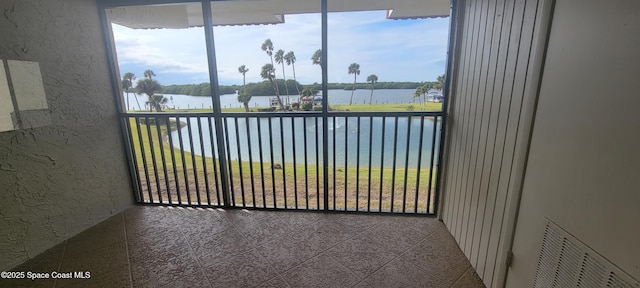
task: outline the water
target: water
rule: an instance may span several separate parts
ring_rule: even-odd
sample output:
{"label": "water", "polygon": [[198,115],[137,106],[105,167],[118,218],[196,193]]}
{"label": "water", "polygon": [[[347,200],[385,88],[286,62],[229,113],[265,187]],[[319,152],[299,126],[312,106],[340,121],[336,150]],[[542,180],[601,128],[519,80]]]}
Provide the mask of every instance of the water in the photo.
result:
{"label": "water", "polygon": [[[372,120],[366,116],[360,120],[360,133],[358,133],[357,117],[350,117],[347,122],[343,117],[335,119],[335,131],[333,118],[328,118],[329,134],[329,162],[332,166],[334,155],[336,166],[350,166],[369,166],[369,152],[372,156],[370,165],[392,168],[395,160],[396,168],[403,168],[408,154],[408,168],[415,168],[420,160],[422,169],[427,168],[431,159],[432,141],[433,133],[439,132],[439,121],[435,128],[432,118],[425,118],[422,138],[422,148],[419,149],[421,118],[398,118],[397,142],[394,143],[395,118],[389,118],[385,121],[384,148],[382,131],[383,121],[379,116]],[[305,145],[304,138],[306,134],[307,164],[322,163],[322,153],[318,153],[318,162],[316,158],[317,147],[322,147],[322,118],[307,117],[306,124],[303,117],[282,118],[282,130],[280,124],[280,118],[250,118],[248,122],[244,117],[237,120],[237,127],[234,119],[227,119],[230,150],[228,159],[259,162],[262,150],[262,161],[270,164],[273,150],[273,163],[294,163],[294,156],[297,164],[305,164]],[[215,135],[215,127],[209,127],[208,118],[180,118],[183,123],[189,122],[192,130],[193,152],[198,155],[218,157]],[[179,131],[173,131],[170,136],[177,148],[181,132],[185,151],[191,151],[188,127],[184,127]],[[360,158],[358,163],[357,152],[358,134],[360,134]],[[199,124],[201,128],[203,147],[200,146]],[[436,139],[435,155],[437,155],[438,139]],[[407,139],[409,139],[409,149],[407,150]],[[271,133],[269,133],[269,123],[271,123]],[[249,146],[252,154],[249,159]],[[422,150],[420,159],[417,154]],[[258,130],[258,120],[260,125]],[[370,135],[372,140],[370,145]]]}
{"label": "water", "polygon": [[[383,104],[418,103],[418,98],[413,98],[414,89],[381,89],[379,90],[374,90],[372,101],[373,104]],[[212,107],[211,97],[199,96],[164,94],[167,98],[172,99],[167,104],[169,107],[177,109],[210,108]],[[351,96],[351,90],[328,90],[328,97],[329,105],[342,105],[349,104],[349,100]],[[238,102],[236,94],[225,94],[220,96],[221,108],[243,108],[242,103]],[[354,91],[353,104],[368,104],[371,92],[370,90],[363,89],[359,89]],[[262,107],[270,107],[269,99],[276,96],[253,96],[249,104],[249,108]],[[135,95],[134,93],[129,93],[129,107],[134,110],[138,109],[135,98],[137,96],[138,101],[142,109],[144,109],[144,104],[147,100],[146,95]],[[289,96],[291,101],[297,101],[298,96]],[[286,95],[282,95],[283,101],[287,104]],[[126,92],[125,94],[125,106],[126,104]]]}

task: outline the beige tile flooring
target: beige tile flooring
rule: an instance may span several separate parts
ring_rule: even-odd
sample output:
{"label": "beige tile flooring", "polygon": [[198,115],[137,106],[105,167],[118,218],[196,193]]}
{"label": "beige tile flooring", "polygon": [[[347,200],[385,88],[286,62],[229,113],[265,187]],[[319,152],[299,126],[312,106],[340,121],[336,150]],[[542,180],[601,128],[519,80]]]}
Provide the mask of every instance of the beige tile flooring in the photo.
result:
{"label": "beige tile flooring", "polygon": [[258,211],[136,206],[116,215],[13,269],[15,271],[52,272],[89,271],[91,279],[0,280],[0,287],[279,287],[485,287],[442,223],[432,218],[399,216],[278,211]]}

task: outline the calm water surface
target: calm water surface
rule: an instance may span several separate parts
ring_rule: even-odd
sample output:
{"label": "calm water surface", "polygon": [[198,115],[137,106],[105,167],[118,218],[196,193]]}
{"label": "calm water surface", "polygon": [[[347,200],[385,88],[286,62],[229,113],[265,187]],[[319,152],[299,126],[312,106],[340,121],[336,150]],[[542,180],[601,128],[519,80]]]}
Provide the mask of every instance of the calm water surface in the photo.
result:
{"label": "calm water surface", "polygon": [[[412,103],[419,103],[418,99],[413,97],[414,89],[382,89],[375,90],[372,99],[372,104],[389,104]],[[199,96],[164,94],[167,98],[171,99],[166,105],[180,109],[207,108],[212,108],[212,102],[211,97]],[[349,104],[349,99],[351,96],[351,90],[328,90],[329,100],[329,105],[342,105]],[[237,101],[237,94],[225,94],[220,96],[220,100],[222,108],[239,108],[243,107],[241,103]],[[354,92],[353,100],[354,104],[369,104],[371,90],[359,89]],[[253,108],[258,107],[269,107],[269,99],[276,96],[254,96],[249,103],[249,107]],[[146,100],[146,96],[129,93],[129,108],[138,110],[138,107],[135,98],[136,97],[143,110]],[[288,96],[290,102],[297,101],[298,96]],[[287,95],[282,95],[283,101],[287,104]],[[127,98],[125,93],[125,106]]]}
{"label": "calm water surface", "polygon": [[[368,166],[370,153],[372,166],[393,167],[395,154],[395,163],[398,168],[404,167],[408,152],[408,167],[416,167],[421,160],[421,167],[428,167],[430,161],[434,131],[438,137],[440,124],[434,125],[433,118],[425,118],[422,133],[422,149],[419,148],[421,122],[420,118],[397,118],[397,141],[394,140],[396,122],[395,118],[387,118],[383,127],[383,119],[379,117],[371,119],[367,117],[361,118],[359,127],[357,119],[353,117],[346,119],[342,117],[335,120],[335,129],[333,118],[328,118],[329,132],[329,161],[332,166],[335,157],[335,166]],[[316,155],[317,147],[322,147],[322,119],[314,117],[298,118],[282,118],[282,126],[279,118],[249,118],[239,118],[236,125],[235,119],[227,119],[230,149],[228,158],[232,160],[260,161],[260,150],[264,162],[270,163],[272,158],[274,163],[294,163],[294,154],[296,164],[305,163],[305,146],[307,164],[317,164]],[[187,126],[178,131],[174,131],[170,136],[177,148],[181,135],[185,151],[191,151],[191,142],[193,142],[193,152],[198,155],[211,156],[218,156],[215,138],[215,127],[209,127],[208,118],[181,118],[181,122],[191,124],[191,138]],[[202,129],[202,146],[200,142],[199,129]],[[318,160],[322,163],[322,153],[318,153]],[[439,141],[435,139],[436,153]],[[214,144],[210,143],[213,132]],[[361,139],[358,147],[358,135]],[[251,158],[248,157],[251,149]]]}

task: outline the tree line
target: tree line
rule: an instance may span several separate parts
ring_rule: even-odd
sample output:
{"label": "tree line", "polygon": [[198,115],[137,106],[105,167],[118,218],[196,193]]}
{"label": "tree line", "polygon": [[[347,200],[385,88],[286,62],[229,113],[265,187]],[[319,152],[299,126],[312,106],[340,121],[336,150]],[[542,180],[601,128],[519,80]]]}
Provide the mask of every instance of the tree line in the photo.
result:
{"label": "tree line", "polygon": [[[161,86],[163,93],[170,94],[177,94],[195,96],[210,96],[211,92],[209,83],[174,85]],[[436,86],[437,81],[431,82],[375,82],[375,89],[415,89],[426,84],[430,84],[430,86]],[[275,94],[269,80],[257,83],[247,83],[245,88],[248,93],[254,96],[271,96]],[[318,83],[314,83],[309,85],[303,85],[294,80],[288,79],[286,88],[282,79],[277,79],[278,89],[281,91],[288,89],[291,91],[302,91],[303,87],[312,87],[317,90],[322,90],[322,84]],[[219,85],[220,94],[234,94],[243,87],[241,85]],[[332,90],[336,89],[351,90],[355,84],[352,83],[328,83],[328,89]],[[355,89],[371,89],[371,83],[356,83]]]}
{"label": "tree line", "polygon": [[[162,88],[163,93],[168,94],[175,94],[195,96],[210,96],[211,92],[209,83],[202,83],[200,84],[170,85],[164,86]],[[247,83],[245,87],[245,91],[254,96],[271,96],[275,94],[269,81],[262,81],[264,82],[252,83]],[[295,91],[302,90],[303,86],[296,81],[290,79],[286,81],[287,85],[285,89],[285,82],[281,78],[276,80],[279,89],[284,90],[289,89]],[[242,85],[219,85],[220,94],[234,94],[238,91],[242,90]]]}

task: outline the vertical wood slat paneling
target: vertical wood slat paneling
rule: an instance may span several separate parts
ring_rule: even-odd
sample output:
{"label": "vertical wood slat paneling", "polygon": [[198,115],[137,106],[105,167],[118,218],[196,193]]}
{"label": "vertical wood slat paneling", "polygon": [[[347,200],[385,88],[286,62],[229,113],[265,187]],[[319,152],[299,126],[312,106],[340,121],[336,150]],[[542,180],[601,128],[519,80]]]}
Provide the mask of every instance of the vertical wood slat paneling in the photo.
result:
{"label": "vertical wood slat paneling", "polygon": [[[482,236],[486,230],[488,219],[490,214],[489,211],[493,211],[495,200],[490,196],[495,196],[495,193],[489,193],[489,189],[490,183],[495,183],[495,176],[499,173],[492,173],[493,169],[499,162],[494,155],[499,155],[496,151],[501,151],[504,143],[500,141],[498,125],[499,121],[504,118],[504,113],[505,109],[501,109],[503,103],[508,103],[507,98],[503,92],[505,75],[509,53],[514,7],[514,2],[508,0],[501,4],[503,13],[501,25],[497,25],[501,30],[499,41],[499,46],[497,50],[496,69],[492,85],[493,91],[487,93],[492,96],[491,115],[487,125],[487,138],[488,142],[485,151],[485,161],[482,167],[482,173],[478,196],[480,200],[478,213],[475,220],[475,225],[473,233],[473,241],[470,253],[471,255],[470,260],[479,272],[484,270],[484,260],[486,256],[486,250],[480,250],[481,244],[486,242]],[[483,251],[482,255],[479,251]]]}
{"label": "vertical wood slat paneling", "polygon": [[[467,55],[471,49],[469,48],[470,42],[470,24],[469,17],[465,17],[464,23],[458,23],[463,28],[460,29],[461,36],[456,43],[460,43],[460,52],[457,61],[459,70],[454,72],[463,74],[467,71],[468,61],[469,57]],[[458,189],[452,189],[456,186],[454,181],[446,181],[452,188],[444,202],[443,220],[447,222],[447,227],[452,227],[453,216],[456,208],[454,204],[457,197]],[[460,144],[461,143],[459,134],[461,129],[450,129],[450,139],[447,153],[451,159],[450,163],[457,163],[459,158]],[[455,117],[461,114],[461,103],[464,103],[464,96],[461,92],[459,96],[450,98],[450,127],[459,127],[458,123],[462,123],[461,117]],[[463,87],[467,77],[452,77],[456,85],[451,89],[455,91],[461,91],[461,87]],[[457,179],[457,170],[458,166],[453,165],[449,165],[447,174],[451,175],[451,179]],[[465,14],[459,13],[457,15],[467,15],[471,11],[468,2],[462,2],[458,5],[465,8],[459,8],[459,10],[465,11]],[[454,231],[450,228],[449,230],[453,233]]]}
{"label": "vertical wood slat paneling", "polygon": [[[475,219],[469,219],[471,225],[467,230],[467,240],[464,246],[464,250],[470,255],[470,261],[477,264],[477,248],[480,237],[474,237],[478,229],[478,219],[482,219],[484,216],[486,200],[486,193],[483,189],[487,174],[486,163],[490,163],[493,155],[492,147],[495,142],[495,134],[496,130],[491,128],[496,128],[489,123],[495,123],[495,119],[498,111],[494,103],[498,103],[494,87],[499,60],[501,44],[499,45],[502,38],[502,26],[504,22],[505,4],[505,0],[497,0],[495,4],[493,28],[489,58],[488,70],[484,84],[484,94],[490,96],[485,99],[482,111],[483,119],[479,122],[482,124],[480,128],[480,145],[478,149],[479,159],[476,163],[475,171],[480,174],[475,176],[473,187],[475,200],[472,204],[472,210],[469,215],[476,215]],[[480,196],[485,194],[485,198]]]}
{"label": "vertical wood slat paneling", "polygon": [[[479,151],[481,140],[483,135],[482,131],[484,112],[485,103],[488,102],[490,97],[477,97],[476,105],[474,108],[476,114],[473,120],[474,124],[471,128],[473,128],[470,155],[472,155],[467,166],[469,170],[467,180],[467,189],[472,192],[476,189],[476,175],[478,171],[477,167],[478,161],[481,157]],[[483,50],[480,62],[480,70],[476,73],[478,80],[475,84],[474,95],[484,94],[484,89],[488,74],[492,44],[494,20],[497,0],[489,0],[486,15]],[[474,194],[478,193],[467,193],[468,199],[465,203],[465,213],[463,219],[462,231],[464,232],[461,236],[460,245],[463,250],[467,251],[468,242],[473,242],[469,240],[470,233],[473,229],[469,227],[472,220],[471,215],[477,215],[477,209],[473,209],[478,206],[474,203],[477,199]]]}
{"label": "vertical wood slat paneling", "polygon": [[[461,187],[462,191],[467,191],[471,188],[469,184],[470,174],[474,172],[471,168],[474,157],[473,149],[476,119],[479,114],[477,108],[479,102],[484,99],[478,97],[474,97],[477,93],[477,88],[480,81],[482,65],[486,40],[486,33],[488,18],[489,0],[482,0],[480,7],[479,27],[476,40],[477,44],[475,51],[475,59],[472,60],[473,68],[471,78],[471,84],[468,91],[467,96],[470,99],[468,108],[469,114],[468,120],[465,125],[465,131],[464,135],[465,143],[464,161],[462,177],[461,181],[462,183]],[[460,247],[464,246],[466,232],[464,229],[469,216],[470,196],[471,193],[464,193],[464,197],[461,200],[461,207],[459,217],[457,223],[457,231]]]}
{"label": "vertical wood slat paneling", "polygon": [[[467,10],[470,18],[463,16],[469,23],[465,32],[468,50],[465,54],[465,67],[458,72],[463,75],[456,93],[460,95],[459,111],[456,115],[455,120],[457,129],[453,129],[458,135],[456,143],[457,148],[453,151],[456,155],[456,163],[464,162],[465,151],[464,149],[466,142],[465,134],[469,116],[470,97],[468,97],[468,90],[471,85],[471,73],[474,62],[471,60],[475,58],[474,50],[477,49],[476,38],[479,32],[480,13],[475,9],[478,9],[480,1],[474,1]],[[457,205],[464,196],[461,188],[463,176],[463,165],[456,165],[454,177],[449,179],[455,185],[454,200],[452,204],[452,210],[450,230],[457,240],[459,235],[458,224],[458,220],[461,218],[459,214],[462,209],[461,205]]]}
{"label": "vertical wood slat paneling", "polygon": [[449,114],[447,163],[444,187],[443,220],[463,251],[487,286],[492,287],[501,285],[496,278],[503,268],[498,266],[506,220],[508,202],[515,157],[518,131],[524,123],[521,119],[529,66],[539,0],[467,0],[459,3],[463,12],[459,14],[460,35],[456,42],[460,47],[452,75],[454,79]]}

